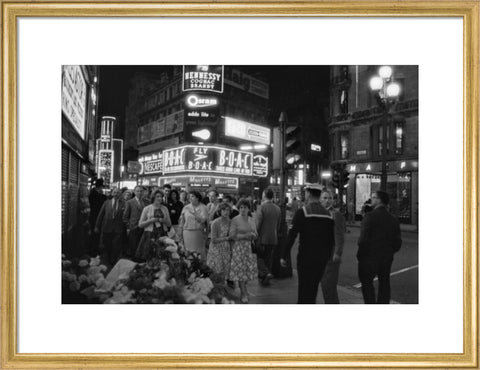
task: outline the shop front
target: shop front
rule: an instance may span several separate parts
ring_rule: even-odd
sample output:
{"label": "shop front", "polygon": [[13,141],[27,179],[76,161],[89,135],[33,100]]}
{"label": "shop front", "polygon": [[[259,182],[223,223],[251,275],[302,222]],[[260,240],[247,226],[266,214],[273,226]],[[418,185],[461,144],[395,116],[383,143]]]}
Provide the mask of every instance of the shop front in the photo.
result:
{"label": "shop front", "polygon": [[251,184],[268,175],[268,157],[260,158],[252,153],[218,145],[182,145],[157,152],[141,155],[139,159],[141,166],[138,183],[147,186],[169,184],[179,189],[192,189],[204,191],[214,187],[220,194],[229,194],[248,193],[252,188]]}
{"label": "shop front", "polygon": [[[387,183],[386,187],[390,200],[389,208],[391,213],[395,215],[401,223],[410,224],[416,224],[418,220],[418,160],[407,160],[405,161],[392,161],[387,163]],[[372,162],[370,163],[359,163],[347,165],[347,169],[350,173],[356,175],[351,179],[352,186],[348,191],[348,199],[347,201],[349,212],[354,214],[356,220],[362,220],[362,209],[365,203],[370,200],[372,193],[381,189],[381,162]]]}

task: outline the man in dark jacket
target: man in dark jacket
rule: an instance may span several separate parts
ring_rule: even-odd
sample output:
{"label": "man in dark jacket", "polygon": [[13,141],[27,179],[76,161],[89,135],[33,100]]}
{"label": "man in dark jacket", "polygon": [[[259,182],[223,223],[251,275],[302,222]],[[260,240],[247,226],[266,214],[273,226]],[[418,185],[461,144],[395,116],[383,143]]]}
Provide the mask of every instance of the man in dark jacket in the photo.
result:
{"label": "man in dark jacket", "polygon": [[[377,191],[371,196],[373,210],[365,215],[362,225],[360,236],[358,242],[359,249],[357,253],[359,278],[362,285],[362,292],[365,303],[370,304],[374,303],[383,304],[388,304],[390,301],[390,272],[393,260],[394,253],[398,252],[402,243],[400,229],[398,220],[392,215],[388,211],[386,207],[389,202],[388,194],[382,191]],[[379,283],[378,296],[375,300],[375,289],[373,283],[374,278],[378,276]]]}
{"label": "man in dark jacket", "polygon": [[257,254],[257,262],[259,278],[262,285],[268,285],[273,275],[271,274],[273,257],[273,253],[278,243],[278,233],[280,232],[281,218],[281,212],[280,207],[273,203],[274,192],[270,189],[266,189],[263,194],[264,201],[258,208],[256,212],[256,226],[258,234],[257,244],[260,246],[259,251]]}
{"label": "man in dark jacket", "polygon": [[123,198],[121,196],[121,190],[115,187],[112,191],[112,199],[104,202],[97,218],[95,232],[101,234],[101,239],[103,242],[103,246],[104,256],[107,262],[112,266],[117,262],[120,257],[125,237],[125,226],[122,219],[124,211],[125,205]]}
{"label": "man in dark jacket", "polygon": [[292,227],[289,232],[287,242],[284,248],[280,262],[282,266],[286,267],[286,260],[295,241],[297,234],[300,234],[299,247],[297,258],[298,286],[298,303],[316,303],[318,287],[323,275],[327,262],[331,259],[334,245],[334,222],[330,212],[323,207],[320,202],[320,196],[322,188],[321,184],[310,184],[306,186],[306,195],[307,205],[298,210],[293,218]]}
{"label": "man in dark jacket", "polygon": [[95,186],[92,188],[88,198],[90,206],[90,211],[89,222],[91,230],[91,243],[89,252],[91,256],[96,256],[99,252],[99,235],[95,231],[96,221],[99,213],[103,205],[107,198],[103,193],[104,179],[97,179],[95,182]]}

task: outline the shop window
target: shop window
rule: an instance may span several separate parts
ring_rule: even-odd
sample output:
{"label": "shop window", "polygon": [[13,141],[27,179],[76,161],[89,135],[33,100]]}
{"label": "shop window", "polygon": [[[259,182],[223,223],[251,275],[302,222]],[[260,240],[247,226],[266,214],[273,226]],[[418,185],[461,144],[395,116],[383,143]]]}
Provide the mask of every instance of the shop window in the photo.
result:
{"label": "shop window", "polygon": [[339,98],[339,112],[340,114],[344,114],[348,113],[348,90],[344,89],[340,91]]}
{"label": "shop window", "polygon": [[349,156],[349,133],[347,132],[341,132],[340,135],[340,146],[341,150],[340,155],[341,159],[347,159]]}
{"label": "shop window", "polygon": [[403,122],[397,122],[395,125],[395,154],[399,154],[399,155],[403,154],[404,133],[404,127]]}
{"label": "shop window", "polygon": [[389,207],[389,211],[398,218],[401,223],[411,223],[411,172],[404,172],[406,173],[390,174],[387,177],[387,192],[390,198]]}

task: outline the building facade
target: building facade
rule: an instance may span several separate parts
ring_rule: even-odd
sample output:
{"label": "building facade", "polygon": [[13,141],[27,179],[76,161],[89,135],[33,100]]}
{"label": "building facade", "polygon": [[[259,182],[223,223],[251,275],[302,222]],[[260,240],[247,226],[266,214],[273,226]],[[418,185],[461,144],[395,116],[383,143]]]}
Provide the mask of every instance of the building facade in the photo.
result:
{"label": "building facade", "polygon": [[98,66],[86,66],[64,65],[62,69],[62,142],[61,146],[62,164],[61,178],[62,184],[62,246],[66,248],[65,252],[81,254],[88,238],[88,230],[89,204],[88,199],[89,179],[95,172],[95,142],[96,120],[98,100]]}
{"label": "building facade", "polygon": [[[126,109],[125,136],[125,146],[132,147],[138,150],[141,169],[138,175],[138,182],[143,185],[161,185],[168,183],[180,188],[196,188],[200,190],[215,187],[221,192],[249,192],[266,186],[270,153],[271,134],[267,123],[268,105],[268,84],[235,68],[227,66],[168,66],[159,76],[152,78],[139,74],[132,79],[128,105]],[[230,162],[231,166],[224,162],[225,155],[238,159],[235,163]],[[261,153],[255,153],[254,145],[263,145]],[[214,77],[212,81],[201,79],[202,75]],[[205,153],[199,154],[202,146]],[[248,171],[241,166],[249,166]],[[204,68],[204,72],[197,68]]]}
{"label": "building facade", "polygon": [[418,66],[392,66],[392,80],[400,85],[400,94],[387,112],[379,103],[370,87],[370,79],[378,73],[379,66],[336,66],[331,68],[330,110],[331,114],[329,128],[331,167],[343,166],[350,175],[344,198],[349,218],[361,219],[362,205],[369,199],[372,192],[380,189],[382,173],[386,179],[386,189],[390,197],[390,209],[402,223],[417,224],[418,216]]}

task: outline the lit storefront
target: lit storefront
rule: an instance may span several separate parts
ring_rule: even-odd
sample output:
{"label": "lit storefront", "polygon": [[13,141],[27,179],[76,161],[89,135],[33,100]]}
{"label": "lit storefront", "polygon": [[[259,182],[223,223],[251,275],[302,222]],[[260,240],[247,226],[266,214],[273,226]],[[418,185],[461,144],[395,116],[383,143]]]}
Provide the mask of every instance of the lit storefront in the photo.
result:
{"label": "lit storefront", "polygon": [[[390,197],[389,209],[403,223],[411,224],[416,222],[418,218],[418,199],[415,194],[418,194],[418,160],[407,160],[403,161],[395,161],[387,162],[387,192]],[[361,218],[362,207],[367,200],[371,198],[371,193],[380,189],[381,162],[374,162],[372,163],[355,163],[347,165],[348,172],[355,175],[351,177],[348,189],[348,197],[351,201],[349,205],[349,209],[354,211],[356,220]]]}
{"label": "lit storefront", "polygon": [[169,184],[180,189],[189,189],[206,190],[210,188],[215,188],[221,193],[240,193],[247,187],[246,183],[251,184],[259,178],[265,178],[268,174],[268,157],[257,155],[250,152],[218,145],[192,145],[188,144],[167,149],[159,152],[143,155],[139,158],[141,168],[138,180],[139,184],[148,186]]}

